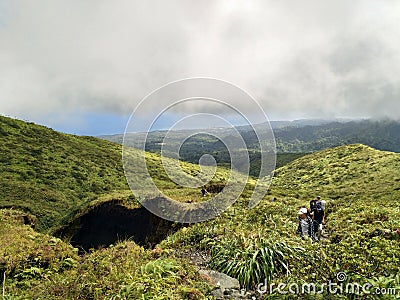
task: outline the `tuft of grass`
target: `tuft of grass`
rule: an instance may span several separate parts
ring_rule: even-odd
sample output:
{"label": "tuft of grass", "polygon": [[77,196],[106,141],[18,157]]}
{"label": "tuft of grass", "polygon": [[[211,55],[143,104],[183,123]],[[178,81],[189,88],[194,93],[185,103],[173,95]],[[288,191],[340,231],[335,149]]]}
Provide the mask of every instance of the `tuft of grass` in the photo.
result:
{"label": "tuft of grass", "polygon": [[238,279],[242,286],[246,288],[256,288],[257,284],[267,281],[270,282],[274,276],[287,275],[290,273],[290,261],[297,259],[301,259],[304,252],[304,248],[289,244],[288,241],[282,240],[281,241],[265,237],[260,232],[257,236],[247,237],[243,235],[239,235],[232,238],[220,240],[212,244],[211,249],[211,254],[210,267],[227,274]]}

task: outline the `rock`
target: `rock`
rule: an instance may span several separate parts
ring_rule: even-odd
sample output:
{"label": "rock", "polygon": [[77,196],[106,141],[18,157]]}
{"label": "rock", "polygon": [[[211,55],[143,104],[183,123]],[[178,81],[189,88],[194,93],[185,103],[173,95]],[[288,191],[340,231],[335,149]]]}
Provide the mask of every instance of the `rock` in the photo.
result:
{"label": "rock", "polygon": [[218,300],[223,300],[227,299],[232,300],[236,300],[253,299],[248,297],[249,295],[249,293],[243,292],[233,289],[226,289],[223,293],[222,290],[218,288],[218,289],[213,290],[212,293],[213,297]]}
{"label": "rock", "polygon": [[199,273],[203,275],[209,276],[213,281],[213,283],[221,289],[221,290],[223,294],[225,290],[233,289],[240,290],[240,285],[238,280],[227,275],[213,270],[199,270]]}
{"label": "rock", "polygon": [[232,294],[234,290],[226,289],[223,291],[223,294],[226,296],[228,296]]}
{"label": "rock", "polygon": [[212,270],[204,269],[199,270],[200,275],[212,284],[216,287],[212,292],[213,297],[218,300],[253,300],[257,299],[255,291],[248,291],[240,289],[240,285],[238,280],[227,275],[223,273]]}
{"label": "rock", "polygon": [[217,300],[221,300],[225,298],[225,297],[222,291],[220,291],[222,290],[218,288],[218,289],[213,290],[212,293],[213,297]]}

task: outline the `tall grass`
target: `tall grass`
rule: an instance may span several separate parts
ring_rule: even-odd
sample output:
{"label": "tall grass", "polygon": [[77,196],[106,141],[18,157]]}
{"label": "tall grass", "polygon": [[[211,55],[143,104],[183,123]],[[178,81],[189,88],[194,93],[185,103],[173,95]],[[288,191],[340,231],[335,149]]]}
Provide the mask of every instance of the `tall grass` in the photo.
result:
{"label": "tall grass", "polygon": [[301,254],[304,249],[298,246],[293,246],[284,241],[277,241],[272,238],[265,237],[260,233],[255,237],[247,237],[243,235],[239,235],[233,239],[232,238],[216,242],[212,245],[210,267],[227,274],[238,279],[241,285],[246,288],[250,288],[255,287],[259,283],[272,280],[274,275],[285,275],[290,273],[289,261]]}

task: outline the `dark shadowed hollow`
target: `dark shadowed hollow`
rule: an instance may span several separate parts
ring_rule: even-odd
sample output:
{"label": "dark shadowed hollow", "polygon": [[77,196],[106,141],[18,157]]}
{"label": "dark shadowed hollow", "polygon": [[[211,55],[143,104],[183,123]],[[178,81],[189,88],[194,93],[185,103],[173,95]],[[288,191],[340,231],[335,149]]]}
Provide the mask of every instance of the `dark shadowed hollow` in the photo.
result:
{"label": "dark shadowed hollow", "polygon": [[100,204],[85,214],[81,216],[71,224],[62,230],[58,235],[71,237],[70,243],[81,250],[87,251],[92,248],[99,248],[106,247],[119,241],[129,239],[146,248],[152,248],[161,241],[178,229],[180,225],[163,219],[153,214],[143,207],[132,209],[127,208],[116,201],[109,202]]}

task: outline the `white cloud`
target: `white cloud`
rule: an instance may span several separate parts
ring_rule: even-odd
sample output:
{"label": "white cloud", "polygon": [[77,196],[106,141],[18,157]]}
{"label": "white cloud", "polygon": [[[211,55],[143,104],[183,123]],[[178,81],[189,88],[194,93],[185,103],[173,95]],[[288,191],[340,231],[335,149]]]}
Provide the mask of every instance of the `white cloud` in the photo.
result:
{"label": "white cloud", "polygon": [[264,104],[269,115],[275,118],[335,116],[386,116],[400,118],[399,102],[400,92],[400,3],[396,1],[266,1],[78,1],[10,1],[2,2],[0,17],[0,97],[1,113],[34,119],[54,113],[85,111],[127,113],[150,91],[170,81],[193,76],[208,76],[227,80],[244,88]]}

